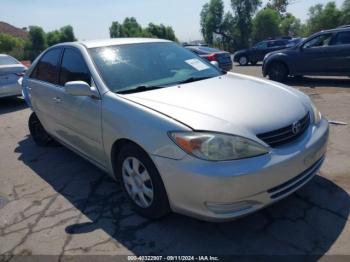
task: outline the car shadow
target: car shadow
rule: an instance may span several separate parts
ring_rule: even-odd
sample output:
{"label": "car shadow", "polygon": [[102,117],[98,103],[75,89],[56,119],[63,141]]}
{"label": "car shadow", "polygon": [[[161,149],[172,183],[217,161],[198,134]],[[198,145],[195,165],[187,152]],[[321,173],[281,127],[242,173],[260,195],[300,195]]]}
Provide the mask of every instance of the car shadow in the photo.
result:
{"label": "car shadow", "polygon": [[335,87],[346,88],[350,88],[350,78],[344,78],[346,77],[338,78],[323,78],[317,77],[306,76],[302,77],[289,77],[285,82],[285,84],[296,86],[313,88],[322,87]]}
{"label": "car shadow", "polygon": [[9,113],[25,109],[26,107],[27,109],[27,105],[24,99],[20,97],[10,97],[8,98],[0,98],[0,115],[3,114]]}
{"label": "car shadow", "polygon": [[66,227],[66,233],[73,236],[77,234],[87,234],[96,230],[101,229],[111,237],[111,241],[116,241],[137,255],[201,255],[205,254],[218,255],[290,255],[300,254],[312,255],[314,261],[327,252],[342,232],[348,218],[350,207],[350,197],[344,190],[331,181],[321,176],[317,176],[308,184],[296,193],[289,197],[259,212],[235,221],[224,223],[210,223],[175,214],[170,214],[159,221],[150,221],[134,213],[122,194],[120,186],[106,174],[64,147],[48,148],[40,148],[35,145],[31,138],[28,137],[19,142],[15,152],[19,154],[19,159],[88,218],[91,222],[72,224]]}

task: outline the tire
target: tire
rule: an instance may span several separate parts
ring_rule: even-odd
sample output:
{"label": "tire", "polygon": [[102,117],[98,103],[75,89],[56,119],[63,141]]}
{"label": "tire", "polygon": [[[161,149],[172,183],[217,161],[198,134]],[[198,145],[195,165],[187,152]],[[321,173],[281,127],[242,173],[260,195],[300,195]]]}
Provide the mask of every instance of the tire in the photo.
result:
{"label": "tire", "polygon": [[157,219],[166,215],[170,210],[167,194],[162,180],[154,164],[148,155],[139,147],[131,143],[123,146],[117,157],[116,170],[118,178],[121,183],[124,193],[131,203],[135,211],[140,214],[140,215],[150,219]]}
{"label": "tire", "polygon": [[258,62],[259,61],[252,59],[254,60],[250,60],[251,65],[255,66]]}
{"label": "tire", "polygon": [[272,81],[282,82],[287,78],[288,74],[288,69],[283,63],[279,62],[273,62],[269,67],[268,71],[269,79],[274,80]]}
{"label": "tire", "polygon": [[246,56],[243,56],[239,57],[238,61],[241,66],[244,66],[248,65],[248,61],[249,62],[247,57]]}
{"label": "tire", "polygon": [[42,125],[36,114],[33,112],[30,116],[29,118],[28,125],[30,133],[36,145],[43,147],[55,146],[59,145],[58,144],[46,131]]}

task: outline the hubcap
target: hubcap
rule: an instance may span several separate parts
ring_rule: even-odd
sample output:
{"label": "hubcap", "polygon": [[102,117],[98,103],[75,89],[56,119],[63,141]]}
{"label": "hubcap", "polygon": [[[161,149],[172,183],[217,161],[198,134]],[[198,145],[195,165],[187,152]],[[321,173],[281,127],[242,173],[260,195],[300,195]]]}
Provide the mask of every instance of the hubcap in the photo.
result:
{"label": "hubcap", "polygon": [[129,157],[124,160],[122,167],[122,174],[123,180],[126,190],[128,194],[135,203],[139,206],[143,208],[147,208],[152,204],[154,195],[153,185],[150,177],[146,168],[137,158],[133,157]]}
{"label": "hubcap", "polygon": [[241,57],[240,60],[240,64],[245,65],[247,62],[247,58],[245,57]]}

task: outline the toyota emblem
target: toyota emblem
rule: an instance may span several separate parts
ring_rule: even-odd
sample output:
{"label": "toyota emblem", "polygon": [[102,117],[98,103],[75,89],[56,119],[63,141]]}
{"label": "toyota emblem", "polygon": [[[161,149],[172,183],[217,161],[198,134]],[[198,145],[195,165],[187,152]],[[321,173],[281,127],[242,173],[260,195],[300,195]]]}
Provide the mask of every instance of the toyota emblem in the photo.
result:
{"label": "toyota emblem", "polygon": [[298,121],[297,121],[293,123],[292,126],[292,133],[296,135],[297,134],[300,132],[301,128],[301,123]]}

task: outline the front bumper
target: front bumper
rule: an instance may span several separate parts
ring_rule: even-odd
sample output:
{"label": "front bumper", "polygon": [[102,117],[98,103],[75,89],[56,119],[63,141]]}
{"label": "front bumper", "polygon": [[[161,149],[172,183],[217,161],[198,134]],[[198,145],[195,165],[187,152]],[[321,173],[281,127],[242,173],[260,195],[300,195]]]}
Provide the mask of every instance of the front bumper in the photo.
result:
{"label": "front bumper", "polygon": [[249,159],[221,162],[212,162],[200,160],[188,155],[183,160],[174,160],[156,156],[152,157],[162,177],[168,196],[171,207],[173,211],[209,221],[227,221],[254,212],[287,196],[302,186],[314,176],[322,164],[326,152],[329,130],[328,120],[322,119],[319,126],[310,126],[303,136],[292,144],[282,147],[272,149],[269,154]]}

